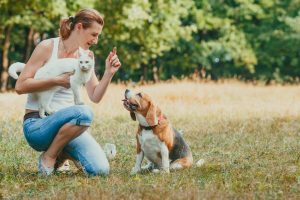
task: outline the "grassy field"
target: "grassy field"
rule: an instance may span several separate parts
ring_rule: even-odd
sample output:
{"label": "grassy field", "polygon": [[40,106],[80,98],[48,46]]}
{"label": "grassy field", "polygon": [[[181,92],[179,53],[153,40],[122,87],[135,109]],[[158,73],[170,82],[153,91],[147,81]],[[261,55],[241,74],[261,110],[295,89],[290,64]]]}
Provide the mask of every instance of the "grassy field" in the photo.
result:
{"label": "grassy field", "polygon": [[88,178],[83,174],[76,171],[72,164],[72,172],[68,174],[57,174],[47,178],[37,177],[37,159],[40,153],[36,152],[27,145],[22,133],[21,125],[25,95],[19,96],[14,93],[0,94],[0,199],[27,199],[31,198],[40,199],[168,199],[300,199],[300,91],[299,86],[256,86],[234,82],[220,84],[212,83],[199,83],[179,82],[135,87],[134,89],[149,93],[168,117],[174,126],[182,131],[193,152],[194,160],[205,159],[205,165],[167,174],[146,174],[134,176],[129,175],[135,161],[135,132],[137,124],[131,120],[128,112],[123,108],[121,100],[126,86],[116,85],[111,85],[106,95],[99,105],[90,104],[95,112],[95,119],[92,126],[92,133],[100,144],[108,143],[116,143],[118,153],[115,159],[110,161],[111,171],[109,177],[98,177]]}

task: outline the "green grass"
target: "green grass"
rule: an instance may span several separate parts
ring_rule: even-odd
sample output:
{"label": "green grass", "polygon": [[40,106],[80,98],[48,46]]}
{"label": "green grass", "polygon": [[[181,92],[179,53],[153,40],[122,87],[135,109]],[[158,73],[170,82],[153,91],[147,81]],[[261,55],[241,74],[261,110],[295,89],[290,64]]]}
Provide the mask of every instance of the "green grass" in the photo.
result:
{"label": "green grass", "polygon": [[145,91],[151,95],[176,128],[181,129],[192,150],[195,161],[203,159],[207,162],[201,167],[194,166],[190,169],[163,174],[142,174],[134,176],[129,175],[135,161],[135,140],[136,122],[131,121],[129,114],[123,109],[121,101],[125,86],[112,85],[105,97],[99,105],[91,105],[95,111],[96,116],[92,126],[92,133],[98,142],[103,145],[107,142],[116,144],[118,153],[114,160],[110,161],[111,171],[109,177],[87,177],[72,166],[72,172],[68,174],[58,174],[45,178],[37,176],[37,159],[40,154],[28,146],[23,136],[21,122],[25,97],[10,93],[0,95],[0,109],[2,117],[0,119],[0,199],[94,199],[295,199],[300,198],[300,89],[295,86],[273,86],[269,87],[248,85],[234,82],[222,84],[181,82],[139,87],[134,89]]}

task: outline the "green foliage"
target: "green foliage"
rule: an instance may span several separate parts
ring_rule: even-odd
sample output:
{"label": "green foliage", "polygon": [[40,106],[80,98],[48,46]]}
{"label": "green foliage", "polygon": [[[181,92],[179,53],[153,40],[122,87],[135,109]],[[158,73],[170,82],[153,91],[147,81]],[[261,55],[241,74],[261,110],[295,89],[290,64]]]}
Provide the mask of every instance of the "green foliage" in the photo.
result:
{"label": "green foliage", "polygon": [[160,78],[167,79],[174,75],[178,77],[189,74],[196,70],[204,68],[213,79],[237,76],[243,79],[259,79],[268,81],[273,79],[279,82],[296,81],[300,75],[298,46],[300,42],[300,0],[288,0],[284,1],[276,0],[217,0],[211,1],[207,0],[199,1],[194,0],[172,1],[161,0],[157,1],[143,0],[144,1],[134,0],[129,1],[121,0],[106,0],[102,1],[90,0],[68,0],[64,1],[56,0],[25,0],[21,2],[14,0],[9,1],[0,0],[0,23],[4,26],[0,26],[0,41],[5,40],[4,31],[6,27],[13,26],[11,46],[9,54],[10,59],[22,58],[27,45],[24,41],[30,28],[35,32],[49,36],[57,36],[60,18],[72,15],[81,8],[90,7],[96,8],[104,16],[105,26],[99,40],[97,47],[93,47],[97,60],[97,72],[103,72],[104,61],[109,52],[115,45],[118,49],[118,53],[123,65],[120,71],[116,75],[115,79],[128,79],[139,80],[142,74],[149,79],[153,67],[159,67]]}

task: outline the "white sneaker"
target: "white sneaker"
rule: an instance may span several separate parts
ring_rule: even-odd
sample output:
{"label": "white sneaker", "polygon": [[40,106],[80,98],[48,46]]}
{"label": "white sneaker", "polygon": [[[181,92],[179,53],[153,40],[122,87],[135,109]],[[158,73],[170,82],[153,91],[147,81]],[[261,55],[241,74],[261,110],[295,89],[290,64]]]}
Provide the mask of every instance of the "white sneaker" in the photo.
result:
{"label": "white sneaker", "polygon": [[56,169],[57,172],[66,172],[70,171],[70,165],[68,160],[66,160],[61,166]]}

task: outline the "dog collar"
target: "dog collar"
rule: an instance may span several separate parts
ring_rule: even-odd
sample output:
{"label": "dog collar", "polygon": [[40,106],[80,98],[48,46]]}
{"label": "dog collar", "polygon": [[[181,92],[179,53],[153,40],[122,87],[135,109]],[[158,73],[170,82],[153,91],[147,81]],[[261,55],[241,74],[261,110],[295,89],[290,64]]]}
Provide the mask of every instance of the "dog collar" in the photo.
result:
{"label": "dog collar", "polygon": [[144,126],[140,125],[141,128],[145,130],[152,130],[153,129],[160,124],[160,123],[163,118],[163,114],[161,114],[158,119],[158,123],[156,125],[152,126]]}

